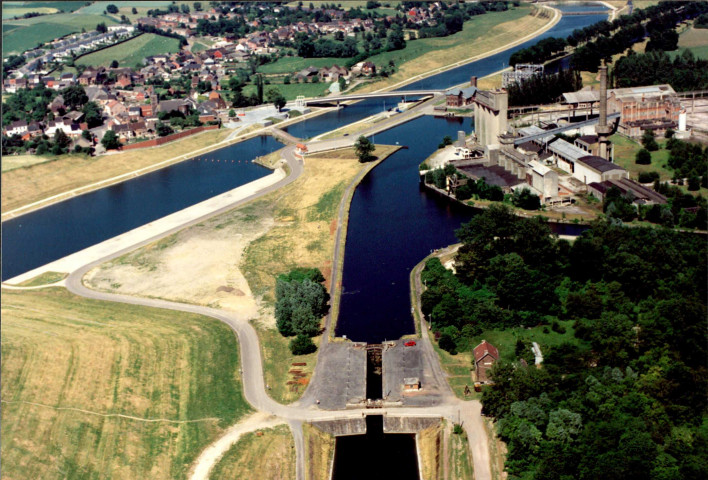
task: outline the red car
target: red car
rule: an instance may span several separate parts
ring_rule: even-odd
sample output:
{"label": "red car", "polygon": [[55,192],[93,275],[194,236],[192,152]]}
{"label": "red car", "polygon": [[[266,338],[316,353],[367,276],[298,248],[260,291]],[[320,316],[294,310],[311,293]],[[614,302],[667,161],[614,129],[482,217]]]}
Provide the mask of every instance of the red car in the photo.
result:
{"label": "red car", "polygon": [[416,342],[411,340],[404,343],[404,346],[408,347],[412,346],[416,346]]}

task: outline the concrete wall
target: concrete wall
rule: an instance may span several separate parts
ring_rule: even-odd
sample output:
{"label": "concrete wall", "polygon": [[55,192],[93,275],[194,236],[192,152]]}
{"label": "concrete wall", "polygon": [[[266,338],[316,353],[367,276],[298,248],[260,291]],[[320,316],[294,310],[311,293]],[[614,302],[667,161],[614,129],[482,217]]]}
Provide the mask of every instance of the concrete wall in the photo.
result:
{"label": "concrete wall", "polygon": [[363,435],[367,432],[365,417],[362,418],[327,421],[311,422],[311,425],[325,432],[335,436]]}
{"label": "concrete wall", "polygon": [[398,417],[386,415],[383,420],[383,429],[384,433],[417,433],[425,429],[438,424],[442,421],[442,418],[418,417]]}

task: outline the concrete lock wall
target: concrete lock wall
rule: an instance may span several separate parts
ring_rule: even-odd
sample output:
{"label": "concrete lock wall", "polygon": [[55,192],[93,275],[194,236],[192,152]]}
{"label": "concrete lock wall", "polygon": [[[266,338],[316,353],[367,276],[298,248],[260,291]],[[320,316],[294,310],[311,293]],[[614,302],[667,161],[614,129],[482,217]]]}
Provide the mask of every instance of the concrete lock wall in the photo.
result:
{"label": "concrete lock wall", "polygon": [[367,430],[365,417],[352,419],[327,421],[312,422],[311,425],[321,430],[326,433],[336,436],[363,435]]}
{"label": "concrete lock wall", "polygon": [[417,433],[429,427],[439,424],[443,419],[439,417],[394,417],[386,415],[383,420],[383,427],[384,433]]}

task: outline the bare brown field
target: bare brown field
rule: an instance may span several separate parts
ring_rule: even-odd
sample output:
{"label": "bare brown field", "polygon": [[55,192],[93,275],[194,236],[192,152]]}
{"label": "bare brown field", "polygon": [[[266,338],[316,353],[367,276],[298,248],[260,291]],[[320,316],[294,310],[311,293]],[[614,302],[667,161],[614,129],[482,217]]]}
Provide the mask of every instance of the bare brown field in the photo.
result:
{"label": "bare brown field", "polygon": [[177,161],[181,155],[213,145],[225,139],[232,131],[225,129],[205,132],[156,148],[132,150],[116,154],[88,157],[84,155],[64,155],[55,160],[9,171],[3,171],[2,178],[1,208],[3,213],[49,197],[105,180],[173,158]]}
{"label": "bare brown field", "polygon": [[273,428],[261,430],[244,435],[229,449],[215,466],[210,476],[213,480],[244,479],[275,480],[295,478],[295,453],[292,435],[287,425],[282,425]]}
{"label": "bare brown field", "polygon": [[249,410],[241,391],[238,360],[238,345],[234,334],[227,326],[213,319],[185,313],[90,300],[75,296],[60,287],[25,292],[2,290],[2,479],[78,479],[99,478],[132,479],[140,478],[163,479],[185,478],[189,467],[200,451]]}

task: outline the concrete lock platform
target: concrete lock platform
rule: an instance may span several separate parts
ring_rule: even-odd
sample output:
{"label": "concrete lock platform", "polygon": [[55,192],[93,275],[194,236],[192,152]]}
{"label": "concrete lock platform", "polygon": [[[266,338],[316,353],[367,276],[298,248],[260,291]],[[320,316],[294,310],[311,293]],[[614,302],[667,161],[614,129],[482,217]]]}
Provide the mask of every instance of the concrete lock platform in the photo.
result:
{"label": "concrete lock platform", "polygon": [[359,343],[345,342],[347,343],[328,343],[320,354],[318,370],[326,374],[326,380],[316,383],[317,391],[313,392],[320,408],[330,410],[341,410],[350,407],[355,407],[359,408],[364,405],[366,396],[366,353],[365,344]]}
{"label": "concrete lock platform", "polygon": [[[404,406],[429,406],[441,404],[443,398],[444,389],[438,382],[433,374],[432,367],[424,354],[423,346],[416,339],[417,345],[408,347],[404,346],[405,340],[399,340],[384,343],[382,367],[384,405],[390,405],[398,403]],[[420,382],[420,390],[404,391],[404,380],[408,378],[418,378]]]}

